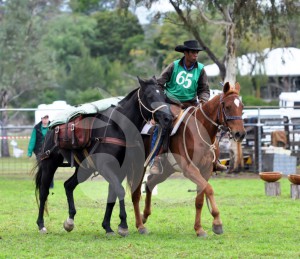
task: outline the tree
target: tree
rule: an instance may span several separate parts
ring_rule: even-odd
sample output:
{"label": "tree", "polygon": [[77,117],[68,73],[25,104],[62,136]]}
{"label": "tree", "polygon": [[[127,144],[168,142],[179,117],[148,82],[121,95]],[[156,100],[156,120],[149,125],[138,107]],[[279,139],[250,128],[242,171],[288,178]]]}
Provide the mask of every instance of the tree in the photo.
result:
{"label": "tree", "polygon": [[69,2],[69,6],[71,9],[73,13],[79,13],[90,14],[94,12],[106,10],[110,9],[114,9],[116,6],[116,1],[112,0],[100,0],[102,1],[96,0],[70,0]]}
{"label": "tree", "polygon": [[[39,90],[43,88],[48,82],[52,72],[47,69],[47,65],[41,58],[36,51],[40,38],[43,33],[43,26],[46,18],[48,19],[53,13],[51,11],[59,5],[59,1],[55,0],[51,1],[41,0],[25,0],[21,1],[15,0],[4,1],[2,8],[0,30],[0,92],[1,108],[7,108],[7,106],[17,104],[19,99],[28,91]],[[4,110],[1,118],[2,136],[7,134],[5,128],[8,122],[8,116]],[[7,141],[2,140],[2,156],[9,156],[8,146]]]}
{"label": "tree", "polygon": [[116,60],[120,60],[123,62],[129,62],[131,61],[129,53],[133,49],[137,49],[143,41],[144,32],[141,26],[138,21],[137,17],[128,12],[122,11],[104,11],[95,13],[91,16],[97,21],[96,32],[96,38],[91,47],[91,53],[93,57],[106,56],[108,60],[112,61]]}

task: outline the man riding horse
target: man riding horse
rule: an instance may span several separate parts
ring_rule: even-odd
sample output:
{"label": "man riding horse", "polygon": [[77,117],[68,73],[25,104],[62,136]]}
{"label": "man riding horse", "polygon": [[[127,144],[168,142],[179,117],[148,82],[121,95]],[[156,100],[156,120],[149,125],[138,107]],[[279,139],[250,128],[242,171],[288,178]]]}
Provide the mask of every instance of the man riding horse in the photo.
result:
{"label": "man riding horse", "polygon": [[[208,101],[210,97],[210,93],[207,75],[204,69],[204,65],[197,61],[199,51],[203,51],[197,40],[189,40],[184,42],[184,45],[179,45],[175,47],[175,51],[184,53],[184,57],[173,62],[164,69],[157,81],[160,87],[165,91],[167,98],[167,102],[180,105],[183,109],[189,106],[196,106],[200,103],[204,103]],[[151,174],[157,174],[161,173],[161,157],[162,149],[160,149],[151,166],[150,171]],[[214,171],[222,171],[227,170],[227,167],[219,163],[218,158],[214,163]],[[157,130],[155,130],[152,147],[153,146],[156,138]]]}

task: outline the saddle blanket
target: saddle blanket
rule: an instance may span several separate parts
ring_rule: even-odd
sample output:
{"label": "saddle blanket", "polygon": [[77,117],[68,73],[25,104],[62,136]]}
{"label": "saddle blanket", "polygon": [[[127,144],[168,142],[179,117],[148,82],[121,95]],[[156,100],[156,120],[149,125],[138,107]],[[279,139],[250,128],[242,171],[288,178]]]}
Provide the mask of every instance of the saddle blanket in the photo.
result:
{"label": "saddle blanket", "polygon": [[[192,106],[187,108],[181,113],[180,113],[179,117],[174,121],[172,131],[170,135],[171,136],[175,135],[180,125],[190,109],[192,108]],[[147,122],[144,126],[141,132],[142,135],[150,135],[151,130],[154,126],[151,122]]]}
{"label": "saddle blanket", "polygon": [[124,98],[120,96],[118,97],[113,97],[104,99],[89,103],[83,104],[79,106],[73,107],[65,110],[58,114],[54,120],[50,122],[49,128],[53,128],[58,125],[64,124],[77,117],[81,115],[82,114],[95,114],[99,112],[103,111],[110,107],[112,105],[117,105],[119,101],[123,99]]}

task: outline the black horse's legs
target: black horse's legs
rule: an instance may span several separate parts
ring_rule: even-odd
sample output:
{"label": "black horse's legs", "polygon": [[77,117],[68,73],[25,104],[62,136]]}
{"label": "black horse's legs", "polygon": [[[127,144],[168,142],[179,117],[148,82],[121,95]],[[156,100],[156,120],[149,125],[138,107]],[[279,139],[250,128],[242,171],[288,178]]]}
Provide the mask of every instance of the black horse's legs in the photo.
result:
{"label": "black horse's legs", "polygon": [[102,175],[109,184],[109,190],[106,209],[105,216],[102,225],[106,232],[107,233],[112,233],[112,230],[110,226],[110,221],[113,209],[117,198],[119,199],[120,203],[120,214],[119,214],[121,221],[119,225],[118,232],[121,236],[128,236],[127,214],[126,216],[124,197],[125,199],[125,191],[122,185],[122,181],[124,180],[125,176],[125,170],[120,170],[119,164],[115,159],[111,160],[109,156],[106,163],[98,164],[101,169]]}
{"label": "black horse's legs", "polygon": [[106,234],[113,234],[114,232],[111,228],[111,227],[110,223],[113,210],[117,198],[116,194],[113,189],[113,188],[110,183],[108,189],[108,195],[106,207],[104,218],[102,224],[103,229],[106,231]]}
{"label": "black horse's legs", "polygon": [[69,218],[65,221],[63,225],[65,230],[69,232],[73,230],[74,226],[74,218],[76,214],[76,210],[75,206],[74,197],[73,193],[78,184],[88,179],[90,176],[92,172],[88,170],[80,170],[80,176],[78,175],[78,171],[79,167],[76,167],[76,169],[74,173],[64,184],[65,192],[67,197],[69,212]]}
{"label": "black horse's legs", "polygon": [[63,160],[63,157],[58,155],[59,156],[54,156],[44,160],[40,161],[40,163],[38,169],[36,181],[36,187],[39,192],[39,210],[37,222],[36,222],[41,233],[47,233],[47,229],[45,228],[44,221],[44,212],[46,207],[46,203],[49,193],[49,189],[54,176],[55,172],[57,169],[59,164],[61,164]]}
{"label": "black horse's legs", "polygon": [[120,227],[124,228],[128,228],[127,221],[127,214],[125,208],[125,203],[124,199],[119,201],[120,208],[120,212],[119,217],[121,221],[119,225]]}
{"label": "black horse's legs", "polygon": [[47,188],[43,185],[44,186],[40,186],[39,193],[39,198],[40,202],[39,209],[38,218],[36,223],[37,223],[39,231],[42,233],[47,233],[47,229],[45,228],[44,221],[44,214],[45,206],[47,199],[49,192],[50,183],[48,188]]}
{"label": "black horse's legs", "polygon": [[66,181],[65,181],[64,185],[65,191],[67,198],[69,209],[69,218],[73,220],[76,213],[75,205],[74,200],[73,192],[76,187],[78,184],[77,174],[78,168],[76,168],[75,172],[72,177],[71,177]]}

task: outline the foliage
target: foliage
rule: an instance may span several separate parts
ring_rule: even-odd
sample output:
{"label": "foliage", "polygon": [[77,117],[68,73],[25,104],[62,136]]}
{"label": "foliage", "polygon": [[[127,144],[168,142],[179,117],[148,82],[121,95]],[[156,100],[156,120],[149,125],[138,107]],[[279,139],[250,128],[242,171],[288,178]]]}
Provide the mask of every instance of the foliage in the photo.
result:
{"label": "foliage", "polygon": [[[105,11],[101,12],[93,13],[92,17],[96,20],[97,24],[95,32],[95,42],[94,40],[90,47],[92,57],[105,56],[109,61],[120,60],[124,62],[131,62],[129,52],[130,54],[131,49],[139,49],[140,44],[142,43],[143,37],[139,37],[143,35],[143,31],[141,26],[138,22],[137,17],[128,12],[120,11]],[[105,36],[109,34],[109,37]]]}
{"label": "foliage", "polygon": [[242,98],[244,99],[242,99],[245,106],[267,106],[271,104],[267,102],[266,102],[260,98],[255,97],[250,95],[243,95]]}
{"label": "foliage", "polygon": [[[204,239],[197,238],[193,229],[195,210],[194,206],[195,192],[188,192],[188,189],[195,189],[195,184],[185,179],[169,179],[158,186],[158,195],[153,197],[152,208],[152,213],[146,225],[150,233],[144,236],[139,234],[135,228],[133,210],[130,199],[127,195],[126,201],[130,234],[125,239],[117,236],[106,237],[101,226],[106,203],[107,187],[106,182],[97,179],[81,184],[75,191],[75,199],[77,207],[77,212],[75,220],[75,229],[70,233],[65,232],[62,227],[63,221],[67,218],[68,210],[63,185],[63,181],[71,175],[66,173],[57,175],[54,182],[55,186],[50,192],[48,205],[49,215],[44,218],[49,231],[47,235],[39,234],[35,223],[38,212],[34,194],[34,187],[32,177],[22,173],[18,175],[0,176],[0,197],[5,197],[5,202],[1,203],[0,225],[1,258],[40,258],[44,257],[61,258],[200,258],[299,258],[299,252],[298,223],[300,219],[299,214],[299,201],[293,200],[289,197],[290,184],[286,177],[281,178],[281,196],[276,197],[264,196],[264,182],[256,177],[249,179],[240,179],[236,177],[214,177],[210,182],[214,188],[216,201],[219,207],[224,227],[224,234],[219,236],[211,233],[212,218],[204,204],[202,225],[208,233],[208,237]],[[112,228],[116,230],[119,223],[117,204],[112,217]]]}
{"label": "foliage", "polygon": [[109,9],[113,9],[117,3],[113,0],[70,0],[69,2],[69,6],[71,10],[75,13],[82,13],[89,14],[97,11],[101,11]]}
{"label": "foliage", "polygon": [[89,47],[95,39],[95,35],[94,31],[96,26],[96,23],[94,19],[81,15],[76,15],[64,13],[59,16],[54,20],[50,21],[47,25],[48,32],[43,38],[41,44],[41,48],[45,51],[48,56],[49,60],[53,60],[54,62],[68,73],[70,72],[72,64],[77,61],[89,54],[90,50]]}
{"label": "foliage", "polygon": [[8,103],[14,104],[18,107],[20,104],[18,99],[26,92],[47,87],[52,76],[52,70],[48,71],[48,63],[45,63],[37,48],[41,38],[44,33],[43,26],[45,21],[43,16],[51,15],[52,8],[56,8],[57,1],[32,1],[26,0],[22,1],[10,0],[5,3],[0,28],[0,69],[1,73],[0,84],[0,88],[8,90]]}

